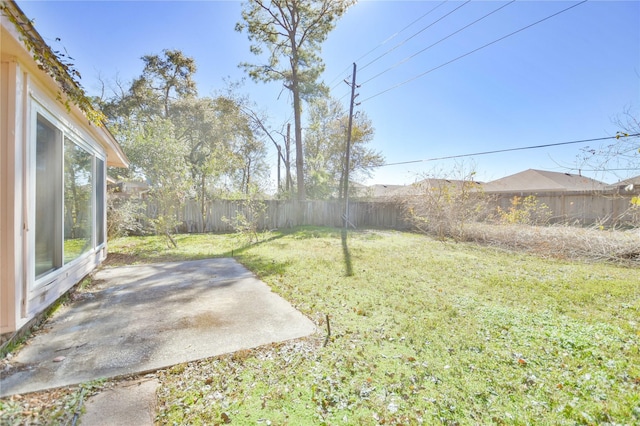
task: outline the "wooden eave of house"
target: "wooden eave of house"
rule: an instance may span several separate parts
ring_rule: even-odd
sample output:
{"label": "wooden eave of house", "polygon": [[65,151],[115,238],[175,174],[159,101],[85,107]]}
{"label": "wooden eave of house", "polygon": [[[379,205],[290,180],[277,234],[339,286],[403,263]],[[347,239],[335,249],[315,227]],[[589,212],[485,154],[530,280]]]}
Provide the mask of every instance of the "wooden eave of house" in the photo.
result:
{"label": "wooden eave of house", "polygon": [[[2,0],[2,5],[0,42],[3,61],[17,62],[23,70],[36,77],[51,98],[55,99],[59,96],[65,96],[57,82],[40,67],[23,41],[22,36],[14,24],[4,13],[5,8],[17,19],[26,31],[48,49],[51,50],[35,29],[31,22],[13,0],[8,1]],[[81,109],[71,102],[69,113],[73,118],[75,122],[83,124],[83,130],[87,131],[107,152],[107,166],[127,168],[130,162],[120,146],[105,125],[98,126],[90,122]]]}
{"label": "wooden eave of house", "polygon": [[509,192],[525,192],[529,193],[542,192],[583,191],[604,190],[607,186],[605,183],[580,175],[539,170],[529,169],[522,172],[489,182],[483,185],[484,191],[488,193]]}

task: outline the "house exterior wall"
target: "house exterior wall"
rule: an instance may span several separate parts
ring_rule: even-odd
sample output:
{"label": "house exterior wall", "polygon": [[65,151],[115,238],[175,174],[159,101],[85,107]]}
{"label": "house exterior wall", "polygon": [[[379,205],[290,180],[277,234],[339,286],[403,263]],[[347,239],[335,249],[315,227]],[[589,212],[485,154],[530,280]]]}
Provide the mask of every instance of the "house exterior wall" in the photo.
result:
{"label": "house exterior wall", "polygon": [[18,326],[21,309],[21,297],[24,284],[22,277],[21,268],[23,257],[22,245],[23,231],[21,225],[21,218],[23,214],[22,190],[23,174],[22,166],[23,162],[23,152],[22,147],[15,144],[15,140],[22,137],[22,128],[19,121],[19,110],[20,100],[23,96],[23,79],[17,63],[10,57],[3,57],[0,61],[0,90],[1,144],[0,167],[1,172],[0,195],[0,279],[3,284],[0,290],[0,329],[2,333],[15,330]]}
{"label": "house exterior wall", "polygon": [[[0,143],[0,344],[44,311],[63,294],[80,281],[106,258],[106,165],[126,167],[127,161],[116,141],[106,129],[91,123],[74,104],[67,108],[59,101],[60,90],[56,82],[35,63],[12,22],[2,14],[0,30]],[[43,241],[47,247],[55,247],[50,251],[55,261],[49,266],[41,267],[36,255],[42,253]],[[28,23],[14,3],[3,3],[13,15]],[[49,139],[43,137],[46,129],[53,136]],[[42,174],[43,164],[52,167]],[[43,150],[43,146],[55,147],[52,151]],[[49,175],[54,185],[46,185]],[[45,196],[49,187],[56,190]]]}
{"label": "house exterior wall", "polygon": [[[8,147],[6,142],[9,136],[8,128],[7,124],[9,120],[7,109],[8,99],[8,82],[9,78],[8,73],[9,67],[7,62],[1,61],[0,66],[0,170],[0,213],[4,213],[8,205],[8,193],[11,186],[9,180],[9,168],[6,163],[6,159],[9,154]],[[14,265],[10,258],[10,252],[12,252],[12,247],[9,243],[10,233],[9,229],[13,229],[10,215],[0,214],[0,281],[4,282],[9,280],[11,277],[9,265]],[[7,286],[0,286],[0,331],[8,328],[13,316],[13,304],[4,301],[11,299],[10,288]]]}
{"label": "house exterior wall", "polygon": [[[36,277],[35,270],[35,185],[35,122],[37,114],[44,114],[68,134],[81,141],[90,149],[92,156],[106,162],[106,151],[84,127],[83,123],[79,122],[59,105],[46,86],[39,82],[15,60],[5,56],[1,61],[2,73],[2,101],[1,107],[2,127],[2,148],[0,161],[2,178],[0,199],[1,217],[0,237],[2,254],[0,255],[1,299],[0,330],[1,334],[11,333],[19,329],[44,310],[103,261],[106,256],[106,242],[97,243],[95,235],[90,236],[93,247],[75,259],[42,276]],[[96,211],[97,204],[93,201],[93,224],[105,221],[104,205],[101,211]],[[97,180],[94,169],[93,177],[95,181],[106,182],[106,167],[101,167],[102,178]],[[93,199],[100,191],[104,196],[105,188],[102,184],[102,188],[93,188]],[[91,226],[94,233],[98,226]]]}

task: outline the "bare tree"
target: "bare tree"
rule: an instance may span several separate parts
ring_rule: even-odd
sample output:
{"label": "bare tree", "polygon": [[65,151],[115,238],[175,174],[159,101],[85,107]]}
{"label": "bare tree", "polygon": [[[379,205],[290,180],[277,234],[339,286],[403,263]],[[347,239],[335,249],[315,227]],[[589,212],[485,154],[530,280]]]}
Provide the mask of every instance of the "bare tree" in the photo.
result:
{"label": "bare tree", "polygon": [[582,150],[581,161],[584,168],[589,167],[603,172],[630,171],[636,171],[640,172],[640,110],[627,107],[624,112],[614,119],[613,123],[618,129],[614,142],[600,147],[587,147]]}

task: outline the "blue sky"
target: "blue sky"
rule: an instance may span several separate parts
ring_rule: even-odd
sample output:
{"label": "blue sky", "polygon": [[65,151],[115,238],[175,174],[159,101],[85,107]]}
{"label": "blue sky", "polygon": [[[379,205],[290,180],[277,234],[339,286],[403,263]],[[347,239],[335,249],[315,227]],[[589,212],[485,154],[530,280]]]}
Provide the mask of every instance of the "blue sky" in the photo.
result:
{"label": "blue sky", "polygon": [[[640,111],[640,1],[589,1],[502,40],[496,40],[580,2],[550,1],[477,1],[360,1],[340,20],[321,51],[326,65],[324,78],[348,110],[349,87],[340,81],[349,77],[353,61],[357,61],[360,105],[355,110],[367,113],[377,131],[371,147],[381,152],[389,164],[457,155],[612,136],[619,130],[611,121],[629,107]],[[141,55],[161,53],[162,49],[179,49],[196,60],[198,71],[196,75],[200,95],[209,95],[225,87],[225,79],[236,81],[246,76],[237,64],[258,60],[249,51],[247,36],[233,31],[241,10],[240,1],[21,1],[17,2],[48,43],[56,49],[66,48],[82,76],[82,83],[89,94],[100,94],[99,76],[106,81],[130,81],[142,72]],[[581,148],[600,146],[598,142],[532,150],[516,151],[451,160],[427,161],[379,168],[366,183],[409,184],[428,174],[444,175],[454,169],[473,168],[484,182],[531,168],[564,172],[580,166],[576,161]],[[269,111],[272,127],[279,128],[291,117],[290,98],[279,83],[254,83],[247,79],[242,90],[262,109]],[[585,170],[582,174],[611,182],[640,173],[637,169],[605,175]],[[502,6],[499,10],[456,34],[452,34]],[[453,62],[448,62],[494,41],[491,45]],[[272,149],[268,160],[275,165],[277,157]]]}

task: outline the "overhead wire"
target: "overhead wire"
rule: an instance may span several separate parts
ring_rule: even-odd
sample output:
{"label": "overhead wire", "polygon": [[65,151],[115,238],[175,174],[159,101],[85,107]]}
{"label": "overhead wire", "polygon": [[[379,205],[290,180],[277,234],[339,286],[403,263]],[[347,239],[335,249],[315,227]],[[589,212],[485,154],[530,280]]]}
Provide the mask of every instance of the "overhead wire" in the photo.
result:
{"label": "overhead wire", "polygon": [[589,0],[583,0],[578,3],[572,5],[555,13],[537,21],[490,42],[437,66],[426,71],[411,78],[379,92],[361,101],[363,103],[376,97],[414,81],[430,73],[446,66],[461,59],[512,36],[541,23],[581,5],[587,2]]}
{"label": "overhead wire", "polygon": [[[471,2],[471,0],[467,0],[467,1],[447,13],[429,24],[394,46],[363,66],[359,68],[360,70],[364,69],[392,52],[396,49],[434,25]],[[418,19],[414,21],[392,36],[388,38],[378,46],[360,57],[354,62],[356,63],[380,47],[388,41],[421,19],[425,17],[447,2],[449,0],[445,0],[424,14]],[[330,89],[332,90],[336,89],[343,81],[340,81]],[[350,94],[347,92],[337,100],[340,101]],[[350,74],[344,81],[346,82],[352,75]],[[347,68],[341,72],[347,71]]]}
{"label": "overhead wire", "polygon": [[419,51],[409,56],[390,67],[383,71],[377,74],[365,81],[359,84],[363,85],[384,74],[409,61],[410,60],[451,37],[459,33],[477,23],[499,11],[504,8],[514,3],[517,0],[511,0],[510,2],[505,4],[490,12],[452,33],[444,37]]}
{"label": "overhead wire", "polygon": [[574,144],[593,142],[615,139],[627,138],[640,136],[640,132],[635,134],[629,134],[606,137],[579,140],[531,146],[511,148],[471,153],[431,158],[390,163],[383,164],[375,167],[380,167],[400,165],[436,161],[484,155],[516,151],[535,149],[560,146]]}
{"label": "overhead wire", "polygon": [[444,0],[436,6],[428,11],[412,22],[382,42],[376,47],[372,49],[356,59],[356,63],[375,51],[380,47],[381,47],[388,42],[413,25],[423,19],[437,9],[449,1],[450,0]]}
{"label": "overhead wire", "polygon": [[415,37],[428,29],[445,18],[449,16],[457,11],[471,2],[471,0],[467,0],[467,1],[450,11],[438,19],[423,28],[398,44],[385,52],[366,64],[360,67],[359,70],[363,70],[365,69],[380,59],[389,54],[396,49]]}
{"label": "overhead wire", "polygon": [[[450,0],[444,0],[436,6],[425,13],[398,31],[390,36],[386,39],[373,48],[368,51],[355,60],[356,63],[363,59],[381,47],[418,22],[449,1]],[[340,80],[342,74],[351,69],[351,65],[349,65],[339,73],[337,77],[332,80],[328,85],[331,86],[336,80]],[[336,88],[341,82],[341,81],[331,88],[332,90]],[[351,77],[351,73],[345,78],[347,79]]]}

